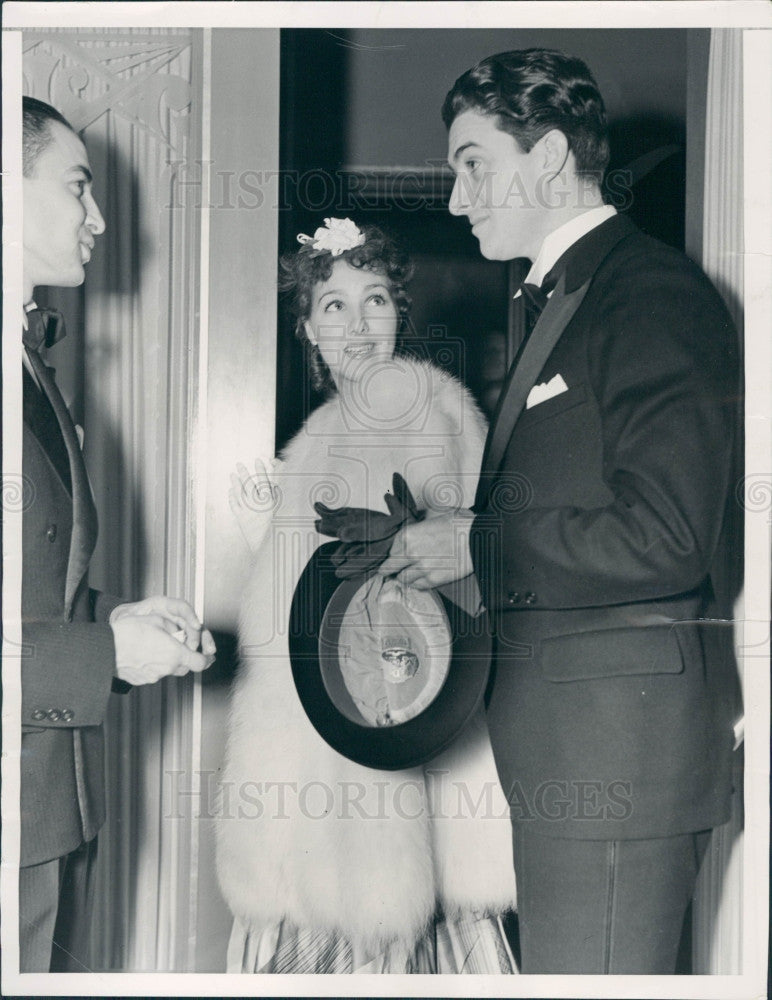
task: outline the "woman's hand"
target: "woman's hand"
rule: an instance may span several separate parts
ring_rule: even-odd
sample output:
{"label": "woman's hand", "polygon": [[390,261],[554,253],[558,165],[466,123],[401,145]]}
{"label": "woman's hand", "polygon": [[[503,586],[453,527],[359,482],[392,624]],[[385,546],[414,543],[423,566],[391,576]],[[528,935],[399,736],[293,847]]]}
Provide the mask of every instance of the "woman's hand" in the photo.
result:
{"label": "woman's hand", "polygon": [[251,552],[254,556],[259,551],[272,520],[277,498],[276,488],[272,477],[281,465],[280,460],[268,460],[257,458],[255,462],[255,472],[251,474],[242,463],[237,464],[236,472],[231,475],[231,488],[229,492],[229,503]]}

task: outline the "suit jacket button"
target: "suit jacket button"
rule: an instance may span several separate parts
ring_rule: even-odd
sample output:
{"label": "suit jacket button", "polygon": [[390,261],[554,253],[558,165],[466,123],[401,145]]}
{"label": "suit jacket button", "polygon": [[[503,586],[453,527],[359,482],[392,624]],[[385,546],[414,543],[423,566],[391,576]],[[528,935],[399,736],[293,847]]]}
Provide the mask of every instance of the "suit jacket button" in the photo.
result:
{"label": "suit jacket button", "polygon": [[68,722],[72,721],[74,717],[74,712],[70,709],[64,709],[62,712],[61,717],[63,721]]}
{"label": "suit jacket button", "polygon": [[520,603],[521,599],[521,594],[518,592],[509,592],[507,600],[510,605],[514,605]]}
{"label": "suit jacket button", "polygon": [[32,719],[36,721],[40,721],[46,719],[47,716],[45,711],[41,709],[35,709],[31,714]]}
{"label": "suit jacket button", "polygon": [[525,600],[526,604],[531,605],[535,604],[537,601],[537,595],[532,592],[528,592],[525,596]]}
{"label": "suit jacket button", "polygon": [[61,717],[61,713],[58,709],[52,708],[47,711],[46,715],[49,720],[53,722],[59,721]]}
{"label": "suit jacket button", "polygon": [[50,543],[52,543],[56,540],[57,534],[57,528],[56,524],[52,524],[47,528],[46,535]]}

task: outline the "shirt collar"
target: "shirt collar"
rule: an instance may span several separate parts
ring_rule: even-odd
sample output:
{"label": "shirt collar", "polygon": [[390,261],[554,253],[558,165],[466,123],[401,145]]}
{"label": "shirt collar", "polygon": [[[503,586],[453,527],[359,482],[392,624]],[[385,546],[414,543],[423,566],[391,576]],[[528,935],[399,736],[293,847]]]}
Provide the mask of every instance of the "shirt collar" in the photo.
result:
{"label": "shirt collar", "polygon": [[28,329],[29,325],[27,317],[28,312],[37,309],[37,305],[34,300],[30,300],[28,303],[23,306],[23,327],[25,330]]}
{"label": "shirt collar", "polygon": [[[22,359],[23,365],[31,376],[39,389],[42,389],[37,375],[31,365],[26,347],[23,344],[22,355]],[[33,299],[23,307],[23,329],[27,330],[29,326],[27,317],[27,313],[37,308],[37,305]]]}
{"label": "shirt collar", "polygon": [[[545,237],[536,259],[524,280],[529,284],[541,285],[548,273],[559,259],[571,246],[588,233],[618,213],[612,205],[603,205],[588,210],[565,223]],[[520,295],[519,290],[514,297]]]}

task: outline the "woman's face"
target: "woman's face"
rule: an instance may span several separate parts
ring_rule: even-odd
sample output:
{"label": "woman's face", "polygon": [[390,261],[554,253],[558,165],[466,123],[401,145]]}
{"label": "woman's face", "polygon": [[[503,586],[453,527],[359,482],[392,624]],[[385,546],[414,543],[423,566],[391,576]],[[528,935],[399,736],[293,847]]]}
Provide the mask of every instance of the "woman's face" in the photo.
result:
{"label": "woman's face", "polygon": [[335,261],[329,280],[317,285],[313,290],[311,312],[305,323],[306,332],[311,342],[318,345],[323,359],[329,368],[335,381],[339,386],[341,377],[356,381],[364,367],[374,360],[389,360],[394,352],[399,316],[384,273],[353,267],[346,260]]}

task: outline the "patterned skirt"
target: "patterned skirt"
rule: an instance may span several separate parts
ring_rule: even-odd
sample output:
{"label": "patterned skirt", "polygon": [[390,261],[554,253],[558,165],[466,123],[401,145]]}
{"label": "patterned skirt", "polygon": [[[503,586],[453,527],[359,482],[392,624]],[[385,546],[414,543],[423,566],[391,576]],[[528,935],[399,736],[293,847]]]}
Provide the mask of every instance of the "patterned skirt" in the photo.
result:
{"label": "patterned skirt", "polygon": [[395,944],[377,955],[361,953],[345,938],[333,933],[300,928],[284,921],[260,930],[248,927],[237,918],[234,922],[228,948],[227,971],[233,973],[271,973],[342,974],[356,973],[439,974],[516,974],[518,970],[499,918],[469,913],[454,919],[437,918],[420,940],[411,947]]}

